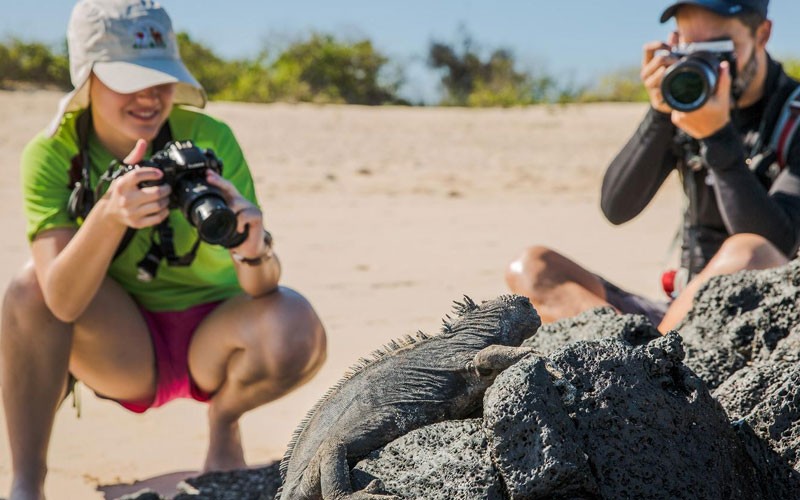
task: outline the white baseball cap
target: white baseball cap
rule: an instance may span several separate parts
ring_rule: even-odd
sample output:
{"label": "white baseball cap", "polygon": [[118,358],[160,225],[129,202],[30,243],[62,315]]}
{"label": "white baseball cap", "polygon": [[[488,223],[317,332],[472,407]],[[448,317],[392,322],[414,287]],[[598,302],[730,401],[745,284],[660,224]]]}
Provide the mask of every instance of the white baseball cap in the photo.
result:
{"label": "white baseball cap", "polygon": [[80,0],[73,8],[67,31],[71,80],[74,90],[61,99],[58,112],[50,126],[50,135],[54,134],[60,125],[66,112],[82,109],[89,105],[89,78],[92,72],[109,88],[123,94],[133,93],[153,86],[170,83],[177,83],[173,102],[203,108],[207,100],[204,89],[191,74],[181,60],[171,21],[165,10],[153,0]]}

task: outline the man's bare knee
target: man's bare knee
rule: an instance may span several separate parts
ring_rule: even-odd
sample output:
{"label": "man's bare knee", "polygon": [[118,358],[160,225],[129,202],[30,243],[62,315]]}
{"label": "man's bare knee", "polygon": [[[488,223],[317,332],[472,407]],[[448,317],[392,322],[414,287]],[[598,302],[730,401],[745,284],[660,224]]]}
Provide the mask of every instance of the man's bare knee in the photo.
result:
{"label": "man's bare knee", "polygon": [[562,262],[565,258],[557,252],[545,246],[533,246],[525,249],[521,255],[509,264],[506,271],[506,281],[510,289],[515,292],[534,296],[542,292],[544,288],[551,287],[555,283],[562,280],[564,273]]}
{"label": "man's bare knee", "polygon": [[786,264],[788,260],[784,254],[768,240],[760,235],[746,233],[733,235],[726,240],[709,263],[704,273],[708,275],[717,275],[728,274],[744,270],[751,270],[766,269]]}

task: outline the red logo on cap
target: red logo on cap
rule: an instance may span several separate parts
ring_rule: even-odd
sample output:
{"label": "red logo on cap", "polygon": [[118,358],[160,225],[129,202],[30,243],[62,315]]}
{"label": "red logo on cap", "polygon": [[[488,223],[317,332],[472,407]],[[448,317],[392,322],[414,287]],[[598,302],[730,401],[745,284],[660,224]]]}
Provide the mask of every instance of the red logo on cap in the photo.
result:
{"label": "red logo on cap", "polygon": [[140,26],[133,31],[134,40],[133,47],[135,49],[162,48],[166,48],[166,44],[163,36],[161,30],[151,25],[152,26]]}

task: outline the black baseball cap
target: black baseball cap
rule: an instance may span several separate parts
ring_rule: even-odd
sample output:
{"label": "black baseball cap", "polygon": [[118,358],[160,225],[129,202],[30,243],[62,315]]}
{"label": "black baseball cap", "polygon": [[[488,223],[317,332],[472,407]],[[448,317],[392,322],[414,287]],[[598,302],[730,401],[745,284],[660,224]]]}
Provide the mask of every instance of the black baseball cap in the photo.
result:
{"label": "black baseball cap", "polygon": [[676,2],[669,6],[661,15],[660,22],[664,23],[676,14],[678,8],[684,5],[696,5],[707,9],[719,15],[727,17],[736,15],[746,10],[754,11],[766,18],[769,0],[689,0]]}

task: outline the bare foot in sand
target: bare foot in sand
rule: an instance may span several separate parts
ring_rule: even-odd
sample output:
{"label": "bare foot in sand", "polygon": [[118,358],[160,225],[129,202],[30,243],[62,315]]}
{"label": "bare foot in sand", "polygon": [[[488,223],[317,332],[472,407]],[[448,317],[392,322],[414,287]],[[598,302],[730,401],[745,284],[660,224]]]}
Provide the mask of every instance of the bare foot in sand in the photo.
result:
{"label": "bare foot in sand", "polygon": [[247,468],[242,447],[238,420],[231,423],[211,423],[209,446],[206,459],[203,468],[203,472],[226,471]]}
{"label": "bare foot in sand", "polygon": [[10,492],[9,500],[45,500],[45,498],[42,487],[28,487],[21,485],[12,485],[12,488]]}

